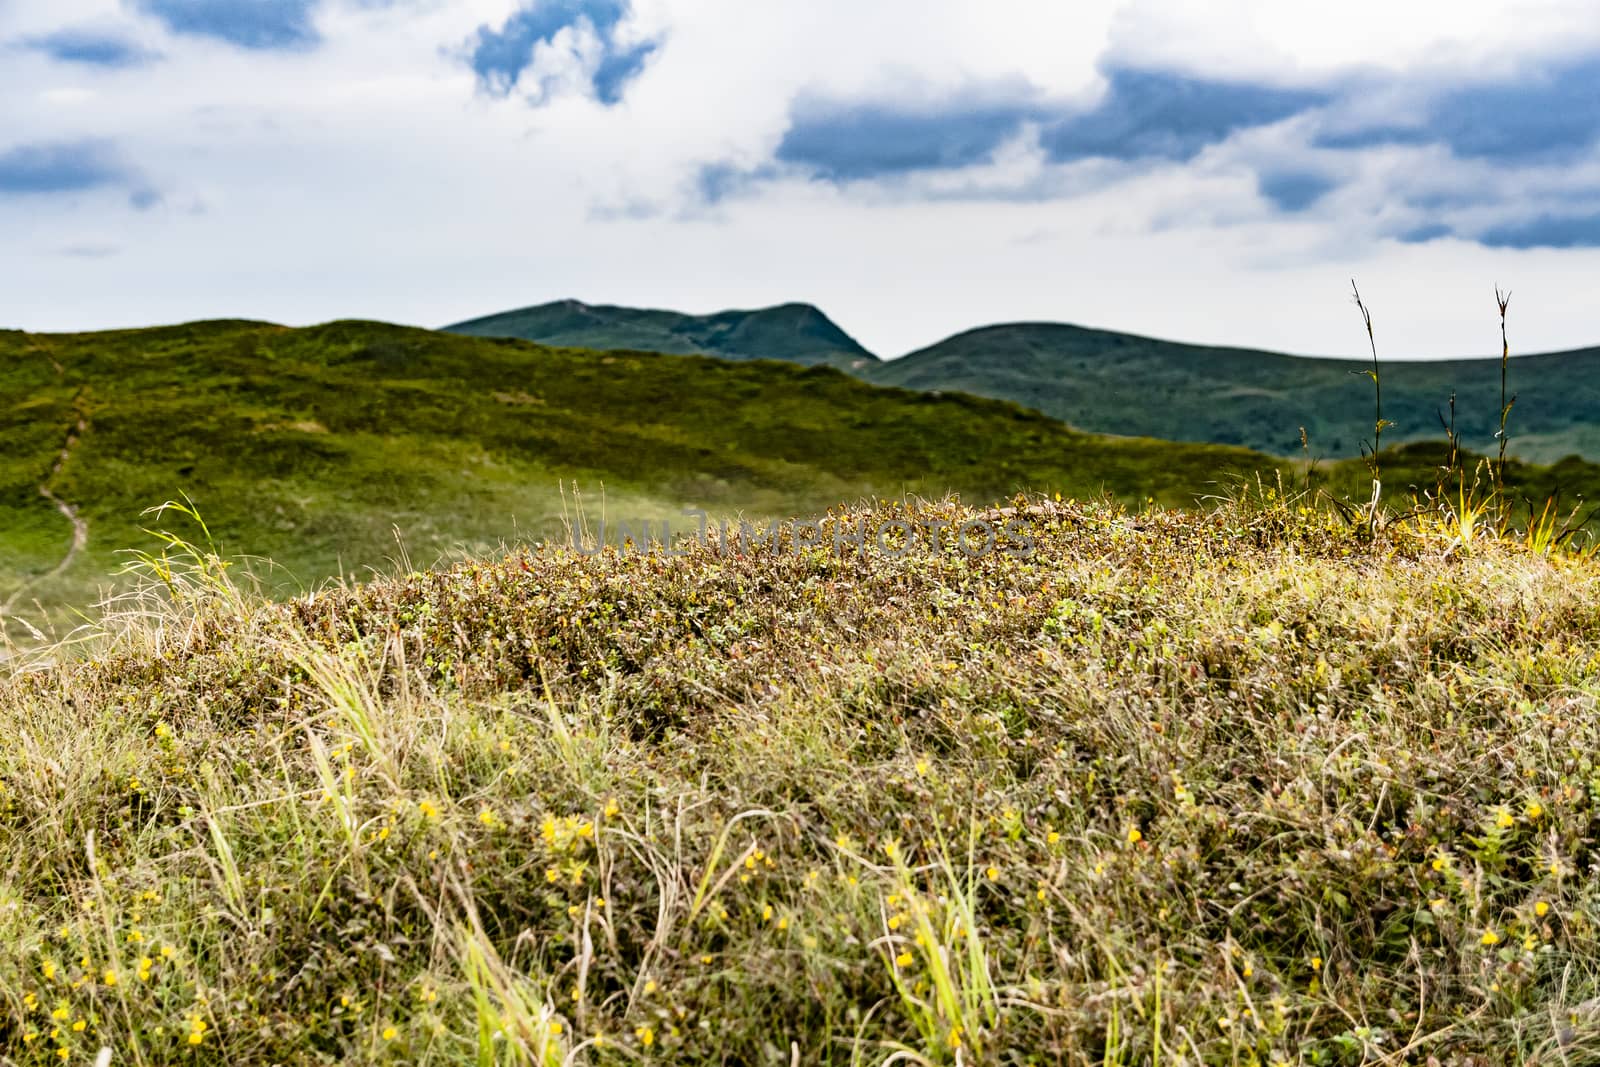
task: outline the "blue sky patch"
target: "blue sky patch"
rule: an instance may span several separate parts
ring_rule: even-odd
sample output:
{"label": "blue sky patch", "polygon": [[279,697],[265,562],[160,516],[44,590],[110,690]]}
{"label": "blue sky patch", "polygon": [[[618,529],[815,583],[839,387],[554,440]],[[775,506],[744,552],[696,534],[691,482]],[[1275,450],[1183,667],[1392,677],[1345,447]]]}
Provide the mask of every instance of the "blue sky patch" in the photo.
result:
{"label": "blue sky patch", "polygon": [[111,143],[103,140],[81,140],[68,142],[25,144],[0,152],[0,194],[42,194],[78,192],[125,184],[131,175]]}
{"label": "blue sky patch", "polygon": [[133,68],[149,64],[160,57],[126,38],[114,33],[85,29],[65,29],[43,36],[28,38],[23,43],[25,47],[44,54],[59,62],[80,64],[113,69]]}
{"label": "blue sky patch", "polygon": [[311,18],[315,0],[133,0],[137,9],[158,19],[175,34],[213,38],[250,50],[286,50],[301,49],[317,43],[318,36]]}
{"label": "blue sky patch", "polygon": [[591,80],[597,98],[608,106],[619,102],[628,83],[642,71],[646,61],[658,45],[652,41],[624,47],[616,42],[616,29],[629,12],[628,0],[537,0],[511,15],[498,30],[482,25],[470,47],[469,62],[486,91],[496,95],[509,95],[532,62],[536,46],[551,43],[560,32],[587,22],[601,42],[603,52]]}
{"label": "blue sky patch", "polygon": [[1307,171],[1280,171],[1262,173],[1258,178],[1258,188],[1262,196],[1275,205],[1282,212],[1297,212],[1306,210],[1339,185],[1337,181],[1324,175]]}

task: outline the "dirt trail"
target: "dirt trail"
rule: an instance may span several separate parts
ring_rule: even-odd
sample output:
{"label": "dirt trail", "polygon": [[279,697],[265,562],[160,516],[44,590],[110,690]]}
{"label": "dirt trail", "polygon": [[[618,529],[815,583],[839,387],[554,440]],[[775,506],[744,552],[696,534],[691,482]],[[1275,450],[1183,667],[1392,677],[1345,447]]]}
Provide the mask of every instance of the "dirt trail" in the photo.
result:
{"label": "dirt trail", "polygon": [[[65,554],[58,564],[48,572],[26,580],[0,607],[0,616],[10,615],[15,606],[29,591],[40,583],[60,576],[73,564],[78,556],[87,546],[89,534],[88,523],[80,515],[77,507],[54,493],[50,486],[64,468],[88,428],[88,423],[82,405],[82,392],[74,400],[77,419],[45,480],[38,487],[39,494],[51,503],[70,522],[72,529],[71,542]],[[58,376],[65,374],[63,367],[52,357],[48,357]]]}

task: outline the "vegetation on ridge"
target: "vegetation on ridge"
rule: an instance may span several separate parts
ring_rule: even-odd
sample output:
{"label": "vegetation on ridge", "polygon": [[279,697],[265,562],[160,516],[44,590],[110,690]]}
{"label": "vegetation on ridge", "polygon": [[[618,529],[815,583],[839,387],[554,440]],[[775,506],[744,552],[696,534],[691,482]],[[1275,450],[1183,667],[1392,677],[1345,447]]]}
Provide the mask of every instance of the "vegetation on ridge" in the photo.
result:
{"label": "vegetation on ridge", "polygon": [[[1202,514],[1028,501],[1038,534],[1035,554],[766,552],[689,545],[680,557],[545,550],[273,604],[234,587],[217,559],[176,546],[144,568],[161,585],[105,622],[104,637],[66,661],[23,663],[0,687],[0,1050],[15,1063],[86,1062],[102,1044],[122,1063],[1168,1063],[1575,1062],[1600,1043],[1600,814],[1600,565],[1590,558],[1483,536],[1440,515],[1365,529],[1274,489]],[[976,514],[944,503],[919,514],[956,523]]]}

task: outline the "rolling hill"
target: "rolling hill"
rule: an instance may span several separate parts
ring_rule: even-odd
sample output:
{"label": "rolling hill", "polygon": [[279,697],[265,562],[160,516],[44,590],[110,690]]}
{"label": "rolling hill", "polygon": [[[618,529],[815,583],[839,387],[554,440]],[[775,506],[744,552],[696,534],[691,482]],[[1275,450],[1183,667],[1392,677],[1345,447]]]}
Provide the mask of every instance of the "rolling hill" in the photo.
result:
{"label": "rolling hill", "polygon": [[[1373,426],[1372,388],[1364,361],[1291,356],[1255,350],[1196,346],[1068,325],[1022,323],[972,330],[863,372],[871,381],[922,390],[960,391],[1015,401],[1088,431],[1235,444],[1279,455],[1300,453],[1300,426],[1307,430],[1312,454],[1332,458],[1356,457]],[[1509,366],[1509,388],[1517,397],[1509,422],[1509,451],[1531,461],[1549,463],[1571,454],[1600,459],[1600,347],[1569,352],[1515,357]],[[1384,432],[1386,443],[1442,438],[1451,393],[1455,393],[1457,428],[1467,446],[1493,452],[1499,407],[1499,361],[1475,359],[1444,361],[1382,361],[1383,417],[1396,425]]]}
{"label": "rolling hill", "polygon": [[[580,484],[589,514],[691,525],[685,507],[758,516],[797,515],[871,495],[958,493],[983,502],[1028,489],[1184,504],[1217,489],[1217,481],[1275,464],[1243,449],[1088,436],[1012,404],[960,396],[937,397],[868,385],[828,367],[546,347],[362,322],[293,329],[255,322],[210,322],[163,328],[70,335],[0,333],[0,606],[85,604],[132,546],[153,547],[141,510],[189,493],[226,551],[270,557],[280,569],[268,578],[282,589],[368,566],[386,569],[407,551],[422,565],[458,548],[561,536],[575,509],[569,486]],[[67,555],[75,533],[62,507],[88,531],[83,551]]]}
{"label": "rolling hill", "polygon": [[[1301,455],[1300,428],[1306,428],[1312,455],[1330,459],[1358,457],[1373,425],[1372,393],[1366,361],[1294,356],[1258,350],[1190,345],[1123,333],[1055,323],[1017,323],[976,328],[899,358],[882,361],[851,340],[816,309],[803,305],[700,317],[613,307],[597,308],[566,301],[453,326],[450,330],[596,348],[623,347],[744,359],[758,357],[839,366],[870,382],[922,391],[959,392],[1017,402],[1087,432],[1238,445],[1280,456]],[[1534,463],[1550,463],[1573,454],[1600,461],[1600,348],[1513,357],[1509,387],[1518,397],[1510,420],[1510,453]],[[1382,365],[1386,443],[1440,440],[1452,392],[1457,395],[1457,426],[1465,444],[1485,453],[1497,451],[1499,368],[1498,360],[1383,361]]]}
{"label": "rolling hill", "polygon": [[750,311],[731,310],[708,315],[690,315],[676,312],[590,305],[574,300],[564,300],[463,322],[445,328],[447,332],[484,337],[515,338],[547,344],[604,350],[621,349],[716,356],[726,359],[777,359],[804,365],[821,364],[856,370],[879,361],[814,306],[794,303]]}

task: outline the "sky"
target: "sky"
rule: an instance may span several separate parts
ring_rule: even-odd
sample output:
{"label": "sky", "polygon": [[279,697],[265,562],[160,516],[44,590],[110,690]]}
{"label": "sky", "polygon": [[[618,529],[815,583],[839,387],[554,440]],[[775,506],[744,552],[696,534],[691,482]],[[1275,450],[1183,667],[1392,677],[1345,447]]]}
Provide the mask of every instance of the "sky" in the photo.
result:
{"label": "sky", "polygon": [[1178,340],[1354,357],[1368,353],[1350,282],[1361,285],[1385,359],[1499,355],[1496,285],[1513,291],[1508,325],[1514,352],[1600,345],[1600,25],[1590,0],[1286,3],[1281,0],[494,0],[0,0],[0,327],[62,332],[237,316],[296,325],[363,317],[430,327],[559,298],[700,312],[799,301],[815,303],[871,350],[890,358],[989,322],[1064,321]]}

